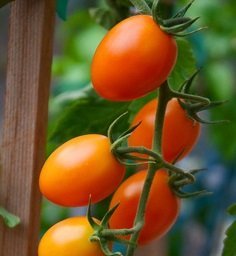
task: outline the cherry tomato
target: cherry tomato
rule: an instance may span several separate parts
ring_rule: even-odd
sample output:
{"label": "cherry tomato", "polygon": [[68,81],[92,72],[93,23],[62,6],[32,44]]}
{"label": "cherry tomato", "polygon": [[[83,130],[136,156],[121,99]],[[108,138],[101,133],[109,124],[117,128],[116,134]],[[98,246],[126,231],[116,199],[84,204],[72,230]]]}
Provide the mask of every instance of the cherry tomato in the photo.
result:
{"label": "cherry tomato", "polygon": [[140,97],[159,87],[166,79],[175,64],[177,55],[177,46],[174,38],[162,31],[158,25],[151,16],[145,15],[137,15],[128,18],[120,22],[110,30],[101,42],[96,51],[92,62],[91,75],[94,88],[104,98],[115,101],[126,101],[135,99]]}
{"label": "cherry tomato", "polygon": [[90,193],[92,204],[105,198],[113,192],[122,180],[125,172],[125,167],[119,163],[113,155],[110,149],[110,141],[106,136],[95,134],[90,134],[77,137],[68,141],[55,150],[46,161],[41,172],[39,182],[40,189],[43,195],[51,201],[62,206],[82,206],[88,204]]}
{"label": "cherry tomato", "polygon": [[[185,157],[192,149],[196,143],[198,139],[200,132],[200,124],[188,117],[187,113],[180,105],[177,99],[174,98],[168,102],[168,103],[165,115],[163,131],[162,146],[163,156],[166,161],[173,162],[177,158],[179,160]],[[136,124],[140,121],[143,121],[140,125],[132,134],[129,139],[129,146],[144,146],[151,149],[154,130],[154,126],[155,116],[157,105],[157,100],[152,100],[143,107],[137,114],[132,122],[132,125]]]}
{"label": "cherry tomato", "polygon": [[[158,170],[155,175],[149,196],[145,216],[145,225],[141,231],[138,243],[141,245],[147,243],[153,239],[162,237],[172,226],[174,224],[179,213],[180,201],[173,193],[168,184],[168,176],[167,172],[163,170]],[[120,202],[120,204],[110,219],[110,227],[114,229],[127,228],[132,228],[139,200],[147,173],[146,171],[141,171],[133,175],[123,182],[113,196],[110,206],[111,208]]]}
{"label": "cherry tomato", "polygon": [[39,244],[38,251],[38,256],[105,256],[102,252],[98,243],[88,241],[90,237],[93,233],[93,230],[86,218],[87,217],[73,217],[64,220],[56,224],[49,229],[44,235],[41,240]]}

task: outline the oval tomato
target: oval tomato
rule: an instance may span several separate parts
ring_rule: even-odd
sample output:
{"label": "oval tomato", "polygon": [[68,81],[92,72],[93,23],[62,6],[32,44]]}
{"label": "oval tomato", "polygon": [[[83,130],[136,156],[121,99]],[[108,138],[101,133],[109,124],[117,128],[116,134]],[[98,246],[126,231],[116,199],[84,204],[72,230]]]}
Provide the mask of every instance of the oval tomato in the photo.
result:
{"label": "oval tomato", "polygon": [[97,202],[105,198],[113,192],[122,180],[125,172],[125,167],[119,163],[113,155],[110,149],[110,141],[106,136],[95,134],[90,134],[77,137],[68,141],[55,150],[46,161],[41,172],[39,181],[40,189],[43,195],[51,201],[62,206],[80,206],[87,205],[89,200],[90,194],[92,203]]}
{"label": "oval tomato", "polygon": [[[180,200],[173,193],[168,184],[168,176],[167,172],[163,170],[159,170],[155,175],[148,199],[145,215],[145,225],[141,231],[138,243],[142,245],[152,240],[153,239],[162,237],[172,226],[175,222],[179,212],[180,204]],[[112,229],[132,228],[139,200],[143,187],[147,172],[145,171],[141,171],[133,175],[123,182],[113,196],[110,206],[111,208],[120,202],[120,204],[112,216],[109,223]]]}
{"label": "oval tomato", "polygon": [[64,220],[56,224],[49,229],[44,235],[41,240],[39,244],[38,251],[38,256],[105,256],[102,252],[98,243],[88,241],[90,237],[93,233],[93,230],[86,218],[87,217],[73,217]]}
{"label": "oval tomato", "polygon": [[[177,158],[179,160],[186,156],[192,149],[196,143],[198,139],[200,132],[200,124],[188,117],[187,113],[180,105],[177,99],[174,98],[168,102],[168,103],[165,115],[163,131],[162,146],[162,150],[164,159],[169,162],[173,162]],[[129,138],[129,146],[144,146],[151,149],[154,130],[154,126],[155,116],[157,105],[157,100],[152,100],[143,107],[136,115],[133,121],[132,120],[132,125],[136,124],[141,121],[142,122],[138,128],[133,132]]]}
{"label": "oval tomato", "polygon": [[140,97],[157,88],[164,82],[171,71],[176,61],[177,53],[177,47],[174,38],[162,31],[158,25],[151,16],[145,15],[137,15],[128,18],[120,22],[110,30],[101,42],[96,51],[92,62],[91,75],[94,88],[104,98],[115,101],[127,101]]}

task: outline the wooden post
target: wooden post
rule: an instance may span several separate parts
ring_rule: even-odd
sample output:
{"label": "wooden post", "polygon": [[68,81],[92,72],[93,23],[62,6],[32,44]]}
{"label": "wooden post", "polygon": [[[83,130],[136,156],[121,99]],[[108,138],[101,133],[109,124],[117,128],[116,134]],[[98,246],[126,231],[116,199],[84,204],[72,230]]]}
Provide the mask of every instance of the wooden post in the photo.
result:
{"label": "wooden post", "polygon": [[40,202],[40,194],[38,188],[38,180],[39,172],[45,156],[46,128],[47,124],[48,102],[52,53],[54,22],[55,13],[54,0],[15,0],[12,4],[11,9],[9,38],[7,76],[3,128],[1,139],[0,151],[1,161],[0,184],[0,204],[11,212],[17,215],[21,218],[21,224],[14,229],[6,228],[2,222],[0,224],[0,256],[30,256],[37,255],[36,250],[38,241]]}

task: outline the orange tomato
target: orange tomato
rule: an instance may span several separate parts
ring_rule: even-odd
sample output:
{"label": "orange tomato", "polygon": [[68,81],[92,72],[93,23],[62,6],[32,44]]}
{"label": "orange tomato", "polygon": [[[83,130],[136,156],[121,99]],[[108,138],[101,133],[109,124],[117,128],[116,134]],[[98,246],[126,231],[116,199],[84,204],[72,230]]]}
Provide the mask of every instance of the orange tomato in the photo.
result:
{"label": "orange tomato", "polygon": [[[188,116],[185,110],[181,107],[176,98],[174,98],[168,102],[168,103],[165,115],[163,131],[162,146],[163,156],[166,161],[172,162],[179,156],[178,160],[184,158],[192,149],[196,143],[198,139],[200,132],[200,124],[189,117]],[[148,103],[137,113],[132,122],[132,125],[136,124],[140,121],[143,121],[140,125],[131,135],[128,142],[130,146],[144,146],[148,148],[152,148],[152,142],[154,131],[154,127],[155,115],[157,107],[157,100],[153,100]]]}
{"label": "orange tomato", "polygon": [[137,15],[128,18],[120,22],[110,30],[101,42],[96,51],[92,61],[91,76],[93,85],[98,94],[107,99],[115,101],[126,101],[141,97],[159,87],[167,78],[176,62],[177,52],[177,47],[175,39],[161,30],[158,24],[154,21],[152,17],[147,15]]}
{"label": "orange tomato", "polygon": [[91,202],[94,203],[104,199],[114,191],[122,180],[125,172],[125,167],[119,163],[113,155],[110,149],[111,145],[109,139],[105,136],[97,134],[90,134],[77,137],[68,141],[55,150],[46,161],[41,172],[39,182],[40,189],[43,195],[51,201],[62,206],[80,206],[87,205],[91,194]]}
{"label": "orange tomato", "polygon": [[44,235],[41,240],[39,244],[38,251],[38,256],[104,256],[104,255],[100,248],[99,244],[94,242],[90,242],[89,239],[93,232],[93,230],[86,218],[87,217],[73,217],[64,220],[56,224],[49,229]]}
{"label": "orange tomato", "polygon": [[[173,193],[168,184],[168,176],[167,172],[163,170],[159,170],[155,175],[151,188],[147,204],[145,215],[145,224],[140,234],[138,242],[140,245],[145,244],[154,239],[162,237],[172,227],[176,220],[179,213],[180,201]],[[133,227],[136,212],[146,176],[147,172],[145,171],[141,171],[133,175],[123,182],[114,194],[110,204],[110,208],[114,207],[118,202],[120,204],[112,216],[109,223],[112,229],[130,228]]]}

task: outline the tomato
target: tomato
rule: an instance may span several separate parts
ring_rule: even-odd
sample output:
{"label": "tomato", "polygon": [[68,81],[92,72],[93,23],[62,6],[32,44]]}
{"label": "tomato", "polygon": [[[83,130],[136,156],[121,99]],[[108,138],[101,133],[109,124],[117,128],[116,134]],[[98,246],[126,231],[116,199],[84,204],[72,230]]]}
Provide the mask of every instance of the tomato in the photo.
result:
{"label": "tomato", "polygon": [[[180,105],[177,99],[174,98],[168,102],[168,103],[165,115],[163,131],[162,146],[163,156],[166,161],[172,162],[179,156],[178,160],[184,158],[192,149],[196,143],[198,139],[200,132],[200,124],[188,117],[187,113]],[[144,146],[151,149],[154,130],[154,126],[155,116],[157,105],[157,100],[153,100],[148,103],[137,113],[132,122],[132,125],[136,124],[140,121],[143,121],[140,125],[132,134],[129,139],[129,146]]]}
{"label": "tomato", "polygon": [[[153,239],[162,237],[172,226],[175,222],[179,213],[180,201],[173,193],[168,184],[168,176],[167,172],[163,170],[158,170],[155,175],[149,196],[145,216],[145,225],[141,231],[138,243],[141,245],[147,243]],[[112,216],[109,224],[112,229],[131,228],[133,224],[140,197],[146,176],[147,171],[141,171],[133,175],[123,182],[113,196],[110,206],[111,208],[120,202],[120,204]]]}
{"label": "tomato", "polygon": [[138,15],[127,18],[116,25],[108,32],[99,45],[94,55],[92,62],[91,73],[92,83],[96,91],[104,98],[114,101],[126,101],[141,97],[159,87],[166,79],[175,64],[177,55],[177,47],[176,42],[173,37],[163,32],[151,16],[145,15]]}
{"label": "tomato", "polygon": [[98,243],[88,241],[90,237],[93,233],[93,230],[86,218],[87,217],[72,217],[59,222],[50,228],[44,235],[41,240],[39,244],[38,251],[38,256],[105,256],[102,252]]}
{"label": "tomato", "polygon": [[122,180],[125,172],[125,167],[119,163],[113,155],[110,149],[110,140],[105,136],[97,134],[89,134],[73,138],[62,145],[53,152],[46,161],[41,172],[39,182],[40,189],[43,195],[51,201],[62,206],[82,206],[88,204],[90,193],[92,204],[105,198],[113,192]]}

